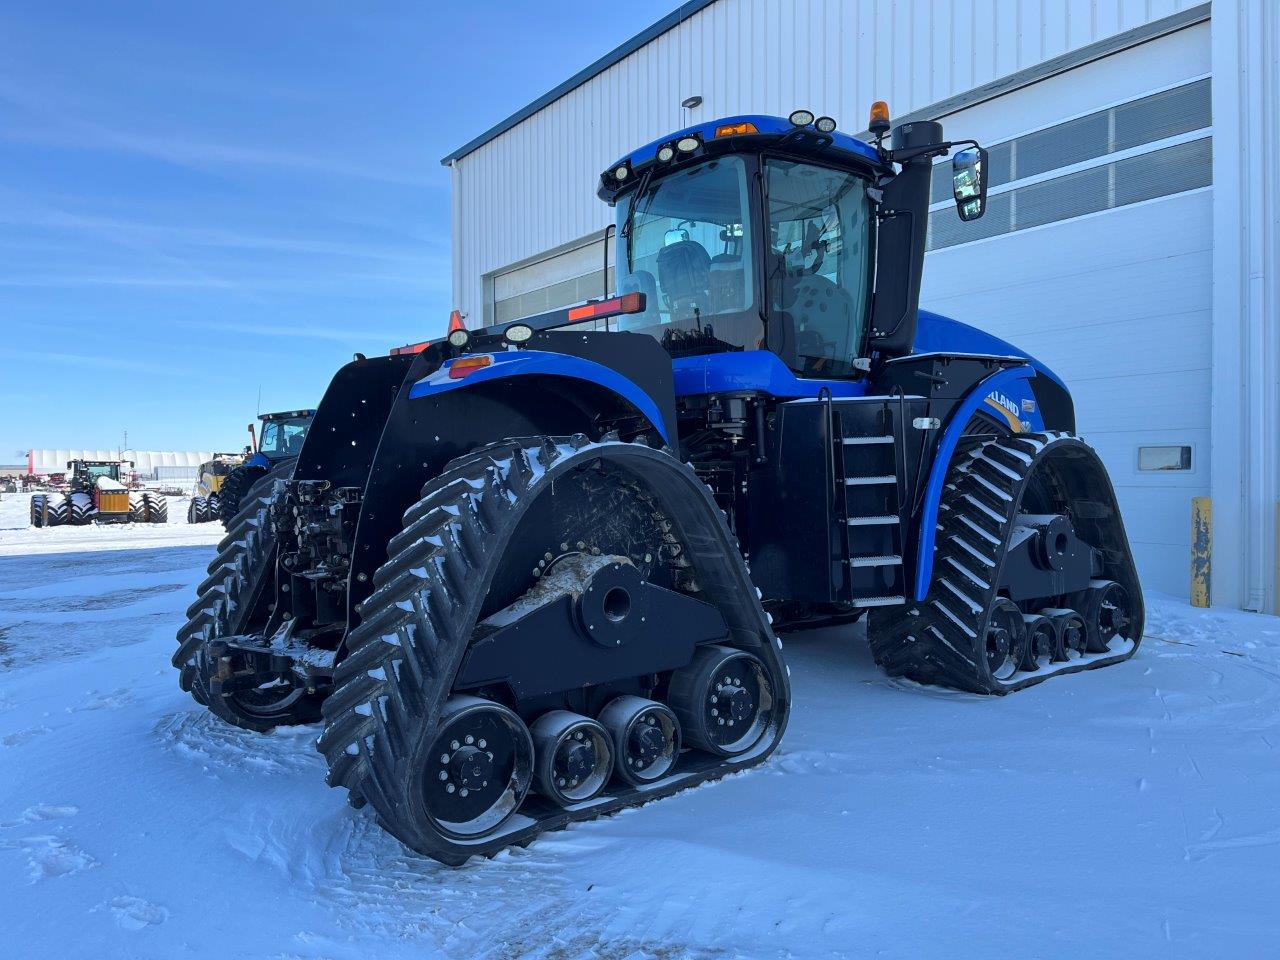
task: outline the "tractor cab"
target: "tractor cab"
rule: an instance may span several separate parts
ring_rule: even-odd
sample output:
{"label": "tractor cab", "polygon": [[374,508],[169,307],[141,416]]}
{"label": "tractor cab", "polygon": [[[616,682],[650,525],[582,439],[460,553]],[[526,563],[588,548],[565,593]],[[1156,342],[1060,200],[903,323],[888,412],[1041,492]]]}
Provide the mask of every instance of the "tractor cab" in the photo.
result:
{"label": "tractor cab", "polygon": [[[799,110],[786,119],[748,115],[693,127],[629,154],[602,174],[598,195],[616,208],[618,292],[643,294],[643,310],[620,317],[610,328],[643,332],[658,338],[674,359],[714,353],[766,351],[780,362],[755,364],[773,380],[859,378],[869,367],[872,356],[904,354],[912,347],[933,159],[956,146],[943,140],[940,124],[926,122],[902,125],[894,132],[892,148],[882,144],[888,113],[878,104],[872,127],[880,132],[874,144],[836,132],[834,121]],[[957,203],[968,203],[971,216],[980,215],[985,188],[981,150],[976,145],[956,155]]]}
{"label": "tractor cab", "polygon": [[[256,452],[268,461],[297,456],[300,452],[315,413],[314,409],[263,414],[259,418],[262,424],[261,435],[256,445]],[[251,436],[254,429],[250,426]]]}
{"label": "tractor cab", "polygon": [[75,460],[68,462],[67,466],[72,490],[88,492],[96,487],[100,478],[104,478],[114,484],[119,484],[121,480],[121,468],[124,461],[101,461]]}

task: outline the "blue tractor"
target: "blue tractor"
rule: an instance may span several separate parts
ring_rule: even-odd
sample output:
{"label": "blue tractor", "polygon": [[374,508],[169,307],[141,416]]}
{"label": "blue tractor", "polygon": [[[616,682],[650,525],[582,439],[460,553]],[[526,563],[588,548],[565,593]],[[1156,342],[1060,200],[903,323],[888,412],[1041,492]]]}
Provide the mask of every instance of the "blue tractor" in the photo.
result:
{"label": "blue tractor", "polygon": [[226,528],[239,511],[242,501],[250,489],[270,475],[279,477],[292,469],[292,465],[301,451],[316,411],[312,408],[261,414],[257,417],[261,425],[260,436],[255,434],[252,423],[248,428],[252,443],[245,451],[244,460],[225,474],[216,490],[206,497],[203,505],[193,504],[189,514],[189,522],[201,522],[217,516]]}
{"label": "blue tractor", "polygon": [[938,122],[890,123],[877,104],[870,143],[841,134],[830,118],[738,116],[686,129],[633,152],[602,173],[598,195],[616,209],[616,296],[414,346],[347,364],[329,385],[297,463],[246,497],[177,640],[181,685],[226,721],[253,729],[320,720],[329,781],[411,848],[450,864],[529,841],[542,831],[658,798],[765,760],[784,734],[792,698],[778,628],[864,617],[875,658],[891,675],[995,695],[1132,656],[1142,635],[1143,601],[1115,496],[1099,457],[1076,436],[1071,394],[1052,370],[1012,345],[966,325],[918,309],[933,161],[950,153],[959,216],[980,217],[986,201],[985,152],[974,142],[948,143]]}

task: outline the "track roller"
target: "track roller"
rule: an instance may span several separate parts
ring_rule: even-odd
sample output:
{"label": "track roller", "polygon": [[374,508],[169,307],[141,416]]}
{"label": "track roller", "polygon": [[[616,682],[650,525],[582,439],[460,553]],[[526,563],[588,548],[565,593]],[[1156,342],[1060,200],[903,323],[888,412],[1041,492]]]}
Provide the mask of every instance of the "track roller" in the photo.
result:
{"label": "track roller", "polygon": [[659,702],[635,696],[622,696],[611,701],[600,713],[599,722],[609,733],[613,743],[618,775],[628,783],[639,786],[659,779],[672,769],[679,755],[681,743],[681,729],[678,719],[671,709]]}
{"label": "track roller", "polygon": [[1087,635],[1084,621],[1076,611],[1065,608],[1049,608],[1040,612],[1054,625],[1056,635],[1055,660],[1062,662],[1078,660],[1085,654],[1087,645]]}
{"label": "track roller", "polygon": [[772,722],[773,690],[759,660],[751,654],[735,649],[717,645],[699,646],[692,663],[672,674],[668,699],[681,724],[688,744],[718,756],[727,757],[743,753],[755,745]]}
{"label": "track roller", "polygon": [[566,710],[554,710],[540,717],[530,729],[536,757],[535,782],[538,792],[560,806],[583,802],[598,796],[608,782],[613,770],[613,750],[611,736],[602,724],[590,718]]}
{"label": "track roller", "polygon": [[426,775],[422,781],[423,800],[431,822],[446,835],[463,840],[492,832],[518,808],[532,784],[534,772],[534,744],[528,728],[515,713],[503,705],[474,696],[458,695],[451,697],[442,710],[438,730],[426,753]]}
{"label": "track roller", "polygon": [[1052,622],[1042,614],[1023,614],[1024,628],[1027,638],[1023,670],[1033,671],[1044,668],[1054,661],[1057,648],[1057,632]]}

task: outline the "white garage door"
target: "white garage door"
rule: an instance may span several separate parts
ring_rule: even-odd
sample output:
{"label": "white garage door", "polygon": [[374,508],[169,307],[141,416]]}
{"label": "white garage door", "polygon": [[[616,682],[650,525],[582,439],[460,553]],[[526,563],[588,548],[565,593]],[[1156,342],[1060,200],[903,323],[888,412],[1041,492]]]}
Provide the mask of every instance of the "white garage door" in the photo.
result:
{"label": "white garage door", "polygon": [[1152,42],[945,119],[949,137],[978,136],[990,149],[991,192],[987,216],[971,224],[960,224],[949,202],[948,171],[938,168],[922,305],[984,328],[1037,355],[1067,381],[1075,398],[1079,432],[1100,451],[1111,472],[1146,586],[1178,595],[1187,594],[1191,498],[1209,491],[1211,228],[1211,167],[1207,24]]}

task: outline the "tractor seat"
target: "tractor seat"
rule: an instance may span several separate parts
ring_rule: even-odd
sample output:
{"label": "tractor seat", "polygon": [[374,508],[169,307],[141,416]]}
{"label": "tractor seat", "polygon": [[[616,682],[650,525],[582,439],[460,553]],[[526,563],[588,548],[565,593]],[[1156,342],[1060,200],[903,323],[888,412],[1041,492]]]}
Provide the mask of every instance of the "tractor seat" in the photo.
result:
{"label": "tractor seat", "polygon": [[656,264],[658,279],[664,300],[675,318],[682,319],[693,315],[695,307],[703,315],[708,314],[711,302],[710,256],[702,245],[693,240],[681,240],[662,248],[657,255]]}

